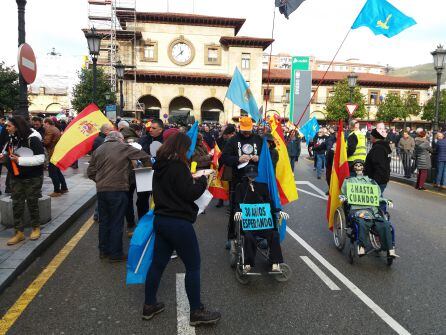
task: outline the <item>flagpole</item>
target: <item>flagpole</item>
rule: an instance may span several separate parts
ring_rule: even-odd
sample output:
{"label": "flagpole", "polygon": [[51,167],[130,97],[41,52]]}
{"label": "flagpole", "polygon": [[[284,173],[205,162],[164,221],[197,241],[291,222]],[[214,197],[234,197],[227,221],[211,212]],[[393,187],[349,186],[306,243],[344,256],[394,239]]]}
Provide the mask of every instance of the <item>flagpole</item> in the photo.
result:
{"label": "flagpole", "polygon": [[323,76],[320,80],[313,94],[300,117],[296,124],[296,126],[298,126],[303,117],[306,113],[311,103],[323,81],[324,80],[326,75],[329,71],[334,61],[342,47],[350,33],[352,29],[350,27],[342,42],[341,43],[336,52],[325,72]]}
{"label": "flagpole", "polygon": [[[269,59],[268,69],[267,86],[266,90],[268,94],[266,96],[265,106],[264,117],[263,119],[266,120],[266,115],[268,108],[268,103],[270,92],[269,93],[270,80],[271,60],[272,56],[273,46],[274,41],[271,44],[270,48]],[[274,6],[273,22],[272,25],[271,39],[274,40],[275,20],[276,12],[276,7]]]}

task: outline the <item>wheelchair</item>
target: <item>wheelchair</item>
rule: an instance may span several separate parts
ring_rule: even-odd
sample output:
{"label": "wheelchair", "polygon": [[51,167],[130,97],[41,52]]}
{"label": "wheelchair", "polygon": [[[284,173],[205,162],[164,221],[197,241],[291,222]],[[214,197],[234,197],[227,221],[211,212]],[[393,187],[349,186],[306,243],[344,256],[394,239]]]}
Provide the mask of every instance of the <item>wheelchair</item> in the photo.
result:
{"label": "wheelchair", "polygon": [[[245,237],[243,231],[241,220],[235,220],[236,230],[236,238],[234,241],[234,248],[231,248],[230,253],[230,266],[235,269],[235,276],[238,282],[243,285],[246,285],[250,283],[252,277],[262,275],[262,273],[249,272],[245,273],[243,270],[245,256],[244,255],[244,241]],[[292,271],[290,266],[285,263],[281,263],[280,266],[281,272],[267,272],[267,274],[273,276],[274,279],[279,282],[286,282],[292,277]],[[270,250],[266,240],[257,236],[257,254],[264,258],[268,264],[269,267],[273,264],[269,257]],[[281,221],[279,220],[279,226]]]}
{"label": "wheelchair", "polygon": [[[391,228],[392,242],[394,245],[395,235],[394,228],[390,221],[390,215],[379,208],[378,213],[374,212],[372,208],[365,208],[352,210],[348,202],[340,197],[341,201],[343,201],[342,205],[337,208],[334,215],[333,237],[334,243],[337,249],[342,252],[348,239],[349,241],[349,246],[347,256],[350,264],[353,264],[357,256],[357,247],[359,240],[359,226],[355,219],[359,218],[369,221],[375,221],[378,219],[383,219],[389,222]],[[366,250],[365,256],[366,255],[374,254],[379,257],[381,250],[383,252],[380,241],[380,236],[377,231],[374,223],[369,230],[369,246],[365,246]],[[386,261],[388,266],[393,265],[394,257],[390,256],[387,250]],[[388,205],[392,206],[391,201]]]}

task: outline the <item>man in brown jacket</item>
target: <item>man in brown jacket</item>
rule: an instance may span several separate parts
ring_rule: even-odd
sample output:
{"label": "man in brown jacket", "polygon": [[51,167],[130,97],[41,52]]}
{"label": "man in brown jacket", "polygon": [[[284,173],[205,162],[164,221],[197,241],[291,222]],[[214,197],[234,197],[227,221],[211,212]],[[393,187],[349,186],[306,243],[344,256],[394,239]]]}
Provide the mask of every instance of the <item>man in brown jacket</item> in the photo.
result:
{"label": "man in brown jacket", "polygon": [[[61,136],[60,130],[56,127],[54,121],[50,118],[45,118],[44,122],[45,134],[43,140],[44,147],[46,148],[48,155],[48,159],[50,160],[53,153],[55,147]],[[68,191],[67,185],[64,177],[60,169],[56,166],[49,162],[48,167],[48,172],[53,184],[54,188],[54,192],[48,195],[51,197],[58,197],[65,193],[69,192]]]}
{"label": "man in brown jacket", "polygon": [[141,150],[136,149],[130,145],[124,142],[124,137],[119,131],[112,131],[107,136],[103,144],[93,152],[87,171],[88,177],[96,182],[99,216],[99,244],[100,258],[108,258],[112,262],[126,261],[126,256],[123,252],[122,239],[124,219],[128,203],[129,181],[129,165],[132,160],[141,160],[147,167],[149,164],[149,158],[148,154]]}
{"label": "man in brown jacket", "polygon": [[399,148],[401,160],[403,164],[404,170],[404,174],[405,178],[411,178],[412,158],[413,153],[415,148],[415,142],[413,138],[411,137],[407,131],[404,131],[402,136],[398,143],[398,148]]}

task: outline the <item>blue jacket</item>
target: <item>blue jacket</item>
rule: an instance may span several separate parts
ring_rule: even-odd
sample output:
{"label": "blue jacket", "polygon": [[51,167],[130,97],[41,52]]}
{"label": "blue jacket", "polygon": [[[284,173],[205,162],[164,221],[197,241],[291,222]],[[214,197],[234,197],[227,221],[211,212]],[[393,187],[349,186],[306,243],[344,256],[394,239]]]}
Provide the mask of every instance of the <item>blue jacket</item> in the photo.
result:
{"label": "blue jacket", "polygon": [[436,147],[437,159],[439,162],[446,162],[446,138],[440,140],[436,143]]}

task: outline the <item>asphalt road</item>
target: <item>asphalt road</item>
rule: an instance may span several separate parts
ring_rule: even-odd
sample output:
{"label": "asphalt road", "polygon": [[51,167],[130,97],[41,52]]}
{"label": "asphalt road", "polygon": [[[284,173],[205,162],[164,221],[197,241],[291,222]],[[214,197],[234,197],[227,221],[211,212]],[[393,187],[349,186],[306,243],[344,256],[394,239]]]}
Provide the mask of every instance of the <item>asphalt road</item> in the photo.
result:
{"label": "asphalt road", "polygon": [[[384,259],[371,256],[357,260],[353,266],[349,264],[345,255],[335,249],[325,218],[326,202],[323,195],[327,188],[324,180],[316,180],[311,163],[303,158],[298,164],[296,175],[300,191],[298,201],[285,207],[291,218],[288,223],[291,232],[282,245],[285,261],[293,270],[293,277],[287,283],[279,283],[267,276],[254,277],[249,285],[243,286],[236,281],[234,272],[229,266],[228,254],[224,247],[227,217],[225,208],[216,209],[212,203],[206,214],[200,216],[195,226],[200,244],[202,260],[202,301],[222,313],[222,321],[215,327],[196,328],[195,334],[396,334],[446,334],[446,328],[446,205],[446,197],[431,193],[418,191],[405,185],[390,183],[385,193],[386,197],[393,199],[396,207],[390,211],[397,234],[397,252],[401,257],[389,268]],[[176,310],[184,301],[184,294],[177,294],[177,274],[184,273],[184,267],[179,259],[171,261],[164,274],[157,299],[166,303],[166,311],[149,322],[141,320],[144,286],[125,287],[125,264],[110,264],[99,259],[97,248],[97,226],[93,225],[9,330],[9,334],[194,334],[193,329],[178,327],[181,312]],[[4,314],[49,262],[79,229],[92,214],[92,208],[39,259],[0,297],[0,314]],[[324,281],[308,266],[308,261],[326,276]],[[259,257],[258,266],[262,270],[265,266]]]}

